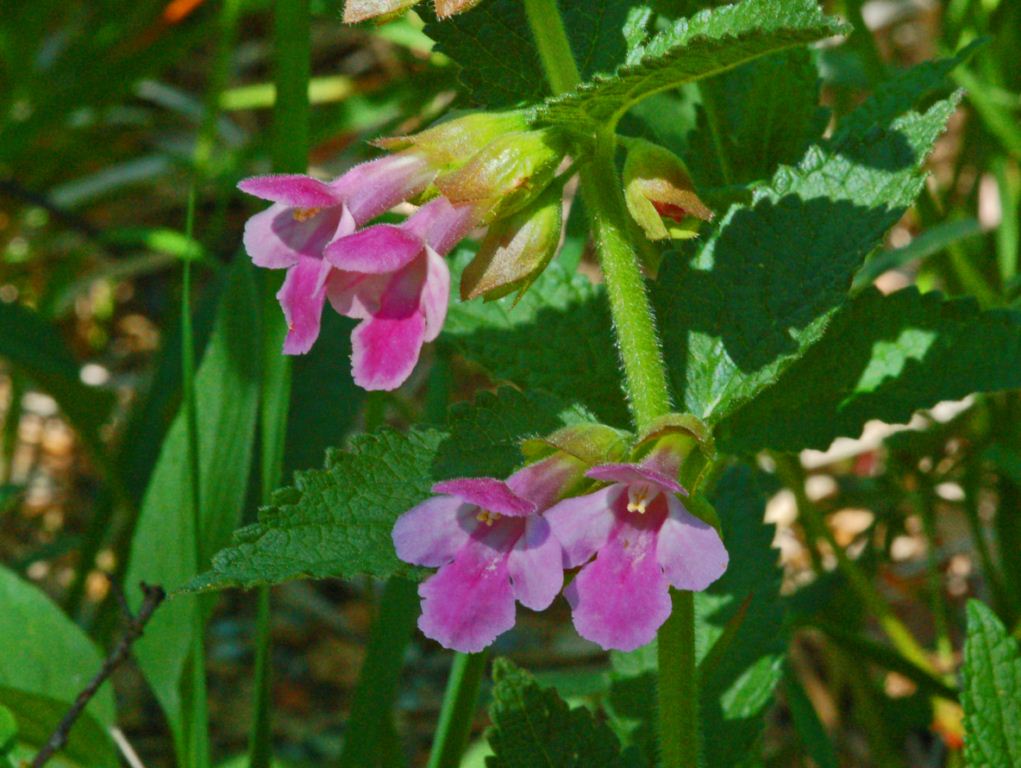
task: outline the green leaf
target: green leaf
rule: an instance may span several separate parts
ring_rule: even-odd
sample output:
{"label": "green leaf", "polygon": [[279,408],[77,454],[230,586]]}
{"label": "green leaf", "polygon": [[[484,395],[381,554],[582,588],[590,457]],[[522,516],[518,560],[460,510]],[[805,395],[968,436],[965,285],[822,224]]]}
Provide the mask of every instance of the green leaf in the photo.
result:
{"label": "green leaf", "polygon": [[441,338],[466,358],[480,365],[498,381],[509,381],[525,389],[540,389],[554,394],[566,401],[581,403],[605,422],[624,427],[629,423],[608,310],[603,289],[595,286],[585,277],[568,272],[554,261],[515,306],[513,296],[495,301],[452,302]]}
{"label": "green leaf", "polygon": [[804,751],[819,768],[839,768],[839,759],[832,741],[793,668],[789,664],[785,666],[784,679],[784,689],[786,701],[798,736],[804,747]]}
{"label": "green leaf", "polygon": [[753,452],[765,447],[790,451],[826,447],[838,436],[857,436],[870,418],[892,423],[907,422],[916,410],[973,393],[1021,388],[1021,313],[1004,310],[980,311],[972,299],[946,300],[938,293],[921,294],[912,287],[886,297],[870,288],[837,315],[822,340],[784,373],[776,383],[720,424],[716,436],[724,451]]}
{"label": "green leaf", "polygon": [[699,83],[702,100],[696,132],[692,136],[685,159],[694,179],[700,187],[718,187],[769,178],[780,164],[796,164],[811,143],[819,140],[826,125],[827,112],[819,106],[819,79],[813,55],[806,47],[802,47],[769,55]]}
{"label": "green leaf", "polygon": [[[36,752],[46,744],[72,705],[72,697],[78,692],[64,691],[60,699],[0,685],[0,699],[16,716],[18,728],[17,739],[18,747],[8,756],[19,768],[25,764],[18,759],[20,751]],[[52,763],[65,765],[69,762],[87,768],[117,768],[120,764],[115,747],[108,733],[109,726],[101,724],[90,711],[86,710],[75,723],[67,743]],[[4,766],[2,746],[0,748],[0,766]]]}
{"label": "green leaf", "polygon": [[[476,105],[493,109],[541,99],[549,93],[545,78],[521,0],[488,0],[470,12],[427,24],[424,31],[436,41],[436,50],[447,55],[459,65],[461,84],[469,99]],[[584,80],[599,72],[608,72],[624,61],[630,44],[635,44],[642,36],[640,31],[625,25],[636,3],[631,0],[560,0],[559,6],[581,76]]]}
{"label": "green leaf", "polygon": [[717,422],[770,383],[822,336],[832,314],[843,303],[855,272],[917,195],[923,185],[922,162],[956,106],[958,96],[936,104],[924,114],[910,112],[886,126],[873,126],[865,133],[811,148],[796,168],[781,167],[768,187],[757,190],[750,206],[733,205],[689,265],[670,259],[652,289],[671,377],[685,409],[710,422]]}
{"label": "green leaf", "polygon": [[[255,311],[259,306],[250,261],[243,257],[235,259],[216,318],[213,333],[196,375],[201,507],[201,552],[197,563],[187,458],[188,444],[183,413],[179,412],[168,432],[144,497],[132,544],[125,584],[137,584],[140,580],[159,585],[170,591],[190,580],[228,539],[239,520],[246,497],[254,439],[259,388],[259,335]],[[181,689],[186,662],[191,651],[194,612],[200,608],[196,597],[186,596],[167,601],[154,616],[135,649],[137,659],[166,714],[178,741],[183,734]],[[137,606],[141,596],[130,594]]]}
{"label": "green leaf", "polygon": [[493,724],[487,735],[494,754],[486,759],[486,768],[624,768],[617,739],[606,725],[597,721],[587,709],[580,707],[570,709],[554,690],[541,688],[529,674],[501,657],[494,662],[494,684],[490,714]]}
{"label": "green leaf", "polygon": [[534,117],[538,121],[557,124],[571,130],[586,131],[613,123],[635,103],[658,92],[719,73],[763,55],[848,31],[847,26],[823,14],[814,0],[745,0],[737,4],[702,11],[690,19],[682,19],[629,53],[625,63],[610,75],[596,74],[571,92],[547,99],[535,109]]}
{"label": "green leaf", "polygon": [[[0,636],[3,640],[3,651],[0,655],[0,704],[11,709],[17,716],[21,741],[39,747],[46,741],[77,695],[100,669],[102,658],[88,637],[42,591],[0,566]],[[96,766],[117,766],[117,761],[113,746],[105,732],[116,720],[112,687],[105,685],[86,708],[87,719],[80,722],[72,731],[73,759]]]}
{"label": "green leaf", "polygon": [[1012,768],[1021,764],[1021,654],[1016,640],[1010,636],[993,611],[975,599],[967,604],[968,630],[964,650],[964,684],[962,698],[965,714],[965,757],[970,768]]}
{"label": "green leaf", "polygon": [[294,487],[277,491],[273,506],[262,509],[259,522],[236,531],[232,544],[213,557],[212,570],[191,581],[189,591],[254,586],[303,578],[351,578],[358,575],[376,576],[413,575],[418,571],[396,559],[390,535],[397,517],[429,496],[433,483],[454,477],[489,475],[504,476],[522,462],[517,445],[522,437],[550,432],[566,424],[588,418],[582,413],[566,409],[549,397],[536,394],[526,396],[506,388],[496,396],[484,392],[473,405],[453,409],[449,431],[432,428],[415,428],[405,435],[389,429],[352,438],[350,449],[328,451],[325,469],[296,473]]}
{"label": "green leaf", "polygon": [[103,447],[99,437],[99,429],[109,414],[115,398],[111,392],[83,385],[80,376],[80,366],[55,328],[37,313],[21,305],[0,302],[0,357],[6,358],[13,367],[23,373],[54,398],[92,451],[102,452]]}

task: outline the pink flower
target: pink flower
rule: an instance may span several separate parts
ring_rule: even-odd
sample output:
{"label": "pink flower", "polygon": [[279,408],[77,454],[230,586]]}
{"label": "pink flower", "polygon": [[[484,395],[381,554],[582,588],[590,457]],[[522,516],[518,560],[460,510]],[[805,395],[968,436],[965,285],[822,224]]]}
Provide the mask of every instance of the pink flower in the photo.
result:
{"label": "pink flower", "polygon": [[632,650],[650,642],[671,611],[669,587],[694,591],[703,590],[724,573],[729,559],[716,529],[687,512],[677,495],[687,493],[660,465],[606,464],[591,468],[586,476],[612,484],[593,493],[560,501],[545,516],[563,550],[563,564],[566,569],[586,564],[564,592],[573,610],[573,621],[579,634],[607,649]]}
{"label": "pink flower", "polygon": [[325,248],[325,261],[332,269],[322,277],[326,282],[326,293],[334,309],[342,315],[362,320],[352,334],[352,369],[355,382],[366,390],[392,390],[401,385],[414,369],[424,343],[435,339],[442,328],[449,300],[450,274],[443,257],[474,226],[475,214],[472,206],[454,206],[440,196],[426,204],[400,225],[379,224],[339,238]]}
{"label": "pink flower", "polygon": [[335,181],[326,183],[304,175],[281,174],[244,179],[238,186],[242,191],[273,202],[268,209],[251,217],[245,225],[244,245],[254,263],[259,267],[288,270],[285,281],[277,295],[289,326],[284,346],[285,354],[305,354],[319,335],[321,314],[325,298],[320,279],[324,249],[332,240],[355,231],[358,227],[426,188],[436,174],[424,158],[412,153],[398,153],[356,166]]}
{"label": "pink flower", "polygon": [[406,562],[440,569],[419,587],[423,610],[418,624],[423,633],[448,648],[463,652],[479,652],[515,623],[515,600],[530,609],[541,610],[549,606],[563,585],[561,548],[540,512],[555,500],[572,477],[578,476],[580,463],[571,458],[555,456],[516,472],[505,482],[490,478],[456,479],[435,484],[433,491],[438,494],[399,517],[392,534],[398,556]]}

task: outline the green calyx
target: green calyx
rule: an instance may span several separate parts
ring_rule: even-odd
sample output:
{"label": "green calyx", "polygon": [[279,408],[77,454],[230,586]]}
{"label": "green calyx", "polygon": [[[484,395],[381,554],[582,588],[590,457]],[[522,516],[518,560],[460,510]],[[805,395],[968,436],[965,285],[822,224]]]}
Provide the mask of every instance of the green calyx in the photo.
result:
{"label": "green calyx", "polygon": [[682,160],[671,152],[653,143],[640,139],[627,138],[624,142],[628,151],[623,171],[624,194],[628,211],[649,240],[685,239],[697,236],[698,221],[711,221],[713,213],[696,194],[693,183]]}

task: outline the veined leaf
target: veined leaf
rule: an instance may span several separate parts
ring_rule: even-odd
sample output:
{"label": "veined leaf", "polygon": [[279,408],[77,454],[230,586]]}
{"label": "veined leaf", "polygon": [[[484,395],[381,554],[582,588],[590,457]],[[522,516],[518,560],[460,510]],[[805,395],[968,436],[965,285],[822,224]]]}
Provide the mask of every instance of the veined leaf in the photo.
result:
{"label": "veined leaf", "polygon": [[847,25],[824,15],[814,0],[744,0],[740,3],[702,11],[691,18],[678,20],[672,26],[630,52],[625,63],[611,75],[597,74],[569,93],[549,98],[535,109],[534,118],[540,122],[557,124],[574,131],[588,131],[613,122],[635,103],[658,92],[719,73],[763,55],[848,31]]}
{"label": "veined leaf", "polygon": [[[103,659],[90,640],[45,594],[10,571],[0,567],[0,705],[6,706],[16,715],[19,725],[19,740],[38,748],[46,741],[79,692],[100,668]],[[86,709],[87,718],[72,730],[72,759],[80,763],[107,768],[118,764],[114,747],[105,732],[116,720],[112,687],[105,685]]]}
{"label": "veined leaf", "polygon": [[[242,256],[236,259],[224,291],[213,332],[195,378],[198,415],[202,550],[196,559],[194,526],[188,469],[188,443],[183,412],[179,412],[169,430],[145,494],[132,543],[126,584],[142,581],[161,585],[170,592],[192,578],[227,540],[240,519],[247,489],[256,424],[256,410],[259,393],[259,336],[255,311],[259,307],[250,261]],[[184,727],[181,690],[186,662],[191,650],[195,611],[201,609],[197,597],[187,596],[167,601],[154,616],[134,652],[170,723],[179,747]]]}
{"label": "veined leaf", "polygon": [[753,452],[766,447],[787,451],[826,447],[837,436],[857,436],[868,419],[897,423],[908,421],[916,410],[932,406],[942,400],[957,399],[971,393],[1021,388],[1021,313],[1006,310],[980,311],[971,299],[945,301],[939,293],[921,295],[912,288],[885,297],[870,288],[838,314],[823,338],[764,392],[720,424],[717,436],[722,449],[733,452]]}
{"label": "veined leaf", "polygon": [[551,432],[564,425],[588,419],[585,413],[563,408],[557,400],[538,394],[523,395],[507,388],[497,396],[482,394],[473,405],[453,408],[449,430],[417,427],[405,435],[389,429],[353,438],[350,449],[329,451],[324,469],[295,473],[295,486],[278,491],[273,505],[262,510],[259,522],[236,531],[233,543],[213,557],[212,570],[191,581],[187,590],[205,590],[253,586],[303,578],[351,578],[358,575],[384,577],[415,574],[416,570],[396,559],[390,534],[397,517],[429,496],[431,485],[440,480],[463,476],[506,475],[522,461],[517,445],[523,437]]}
{"label": "veined leaf", "polygon": [[1021,763],[1021,653],[1016,640],[1010,636],[993,611],[978,601],[972,600],[967,605],[968,630],[964,651],[964,684],[962,698],[965,714],[965,757],[970,768],[1013,768]]}
{"label": "veined leaf", "polygon": [[750,206],[732,206],[689,266],[671,259],[652,289],[674,388],[683,395],[684,408],[710,422],[719,421],[770,383],[821,337],[834,311],[843,304],[855,272],[915,198],[924,181],[920,166],[956,105],[958,96],[935,104],[924,114],[910,112],[886,126],[871,126],[865,133],[849,135],[841,142],[812,147],[796,168],[781,167],[768,187],[757,191]]}
{"label": "veined leaf", "polygon": [[603,420],[618,426],[628,425],[628,418],[608,309],[602,288],[593,285],[586,277],[568,272],[554,261],[515,306],[514,296],[494,301],[452,302],[441,338],[468,359],[479,364],[498,381],[508,381],[525,388],[546,390],[567,401],[583,404]]}
{"label": "veined leaf", "polygon": [[494,664],[493,701],[489,711],[493,725],[487,735],[494,754],[486,759],[487,768],[607,768],[622,768],[625,764],[620,753],[620,745],[609,728],[595,719],[585,707],[569,708],[553,689],[540,687],[532,676],[501,657]]}

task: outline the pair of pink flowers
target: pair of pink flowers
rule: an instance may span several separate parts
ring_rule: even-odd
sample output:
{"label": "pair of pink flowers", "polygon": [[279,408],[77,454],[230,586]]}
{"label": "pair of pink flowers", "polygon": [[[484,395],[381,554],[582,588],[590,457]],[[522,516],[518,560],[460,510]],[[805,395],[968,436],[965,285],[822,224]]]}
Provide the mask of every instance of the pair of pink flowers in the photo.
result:
{"label": "pair of pink flowers", "polygon": [[321,314],[327,299],[339,314],[362,321],[352,335],[352,371],[357,385],[369,390],[391,390],[401,385],[415,368],[423,343],[435,339],[443,326],[449,298],[450,273],[442,257],[475,226],[476,214],[472,205],[453,205],[441,196],[427,203],[400,225],[380,224],[359,229],[399,203],[422,193],[436,177],[436,168],[424,157],[409,150],[358,165],[333,182],[326,183],[304,175],[273,175],[247,179],[238,184],[241,190],[274,203],[268,209],[248,219],[244,235],[245,248],[257,266],[288,271],[278,296],[289,328],[283,351],[288,354],[307,353],[319,335]]}
{"label": "pair of pink flowers", "polygon": [[650,642],[671,611],[669,587],[700,592],[722,575],[729,559],[717,530],[686,510],[679,496],[687,493],[674,479],[677,469],[654,459],[638,464],[602,464],[587,471],[586,477],[608,484],[592,493],[556,501],[578,472],[576,460],[555,456],[515,473],[505,482],[488,477],[441,482],[432,489],[438,495],[409,510],[395,524],[393,538],[398,556],[407,562],[440,569],[419,587],[423,612],[418,624],[422,632],[450,649],[477,653],[515,624],[515,601],[533,610],[547,609],[564,585],[564,569],[582,568],[563,592],[572,608],[573,622],[579,634],[607,649],[632,650]]}

